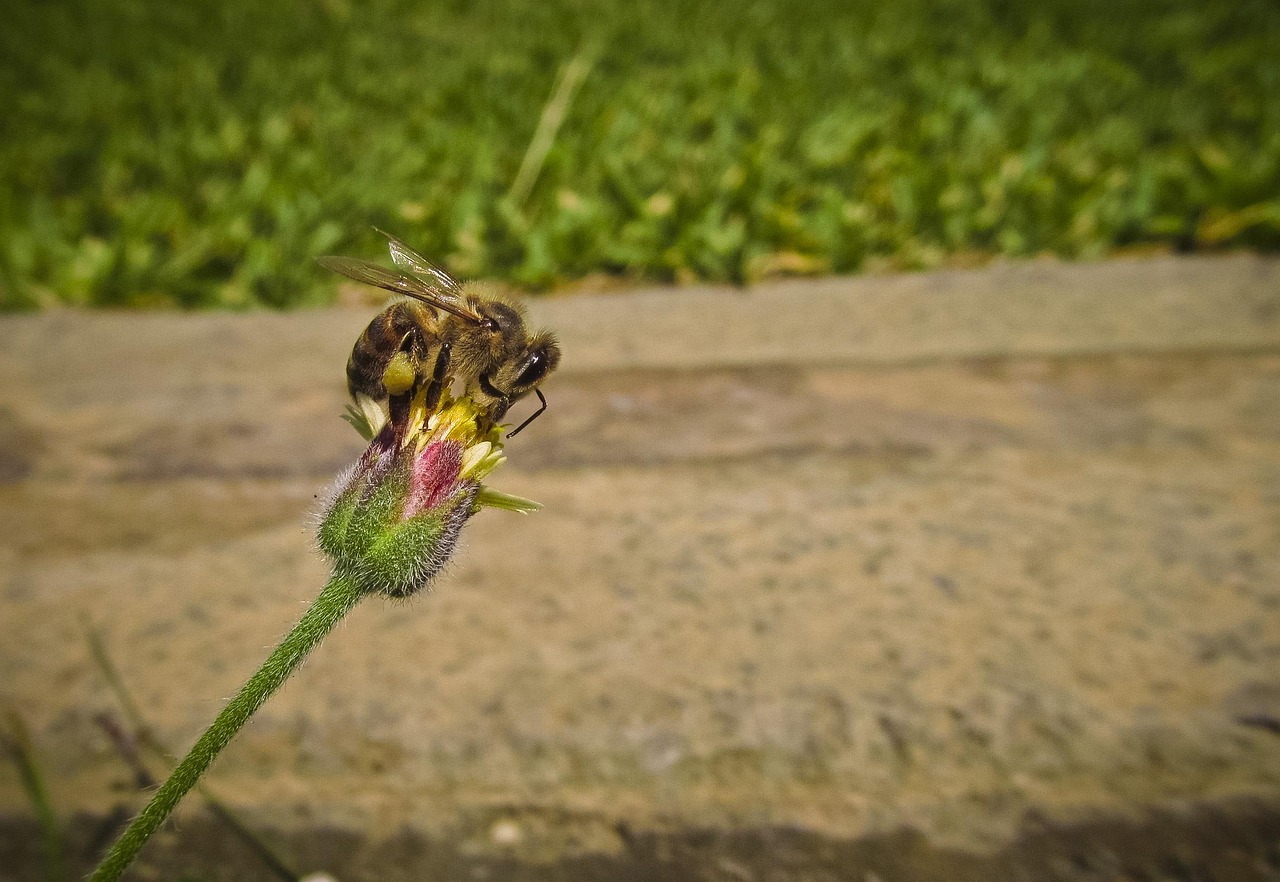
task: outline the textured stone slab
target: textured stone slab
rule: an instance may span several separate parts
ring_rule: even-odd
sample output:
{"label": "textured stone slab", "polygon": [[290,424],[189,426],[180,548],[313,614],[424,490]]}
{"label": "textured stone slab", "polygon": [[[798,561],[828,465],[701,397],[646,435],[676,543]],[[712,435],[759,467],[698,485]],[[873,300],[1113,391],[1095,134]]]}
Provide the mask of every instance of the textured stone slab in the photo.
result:
{"label": "textured stone slab", "polygon": [[[1239,257],[1216,261],[1159,260],[826,283],[742,294],[680,292],[550,301],[536,311],[564,332],[567,370],[547,388],[553,408],[513,444],[498,486],[547,503],[535,517],[486,512],[468,527],[466,546],[434,594],[408,603],[366,602],[240,737],[212,773],[212,785],[305,868],[329,867],[344,879],[482,875],[513,878],[864,878],[1092,877],[1239,856],[1242,878],[1267,878],[1280,789],[1280,326],[1275,261]],[[308,534],[314,496],[361,445],[339,420],[341,363],[366,314],[340,310],[283,316],[51,315],[0,320],[0,690],[29,723],[54,801],[82,852],[113,807],[138,805],[131,777],[94,718],[115,705],[86,647],[84,623],[95,626],[160,736],[187,745],[301,610],[326,575]],[[214,878],[252,878],[253,855],[238,853],[191,799],[179,827],[149,857]],[[9,764],[0,770],[1,865],[34,861],[26,801]],[[710,303],[735,304],[690,355],[673,354],[691,318]],[[778,317],[781,299],[827,309],[821,344]],[[1047,308],[1051,292],[1087,315]]]}

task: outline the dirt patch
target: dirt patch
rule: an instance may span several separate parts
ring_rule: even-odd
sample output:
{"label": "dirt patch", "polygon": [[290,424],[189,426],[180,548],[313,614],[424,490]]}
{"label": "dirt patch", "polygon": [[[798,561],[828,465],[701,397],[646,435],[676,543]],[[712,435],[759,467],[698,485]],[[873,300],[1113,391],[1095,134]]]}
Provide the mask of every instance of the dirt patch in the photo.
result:
{"label": "dirt patch", "polygon": [[0,531],[6,548],[25,557],[41,558],[73,556],[97,551],[146,549],[149,553],[169,554],[193,547],[211,547],[249,533],[288,524],[306,525],[316,504],[314,495],[324,487],[320,482],[252,482],[243,480],[235,482],[201,480],[111,483],[90,481],[60,484],[0,486]]}
{"label": "dirt patch", "polygon": [[[531,833],[548,830],[547,819],[515,811],[497,812],[460,839],[431,839],[405,829],[377,838],[325,825],[284,832],[265,829],[267,842],[292,867],[302,872],[328,872],[341,882],[413,882],[424,879],[489,879],[507,882],[727,882],[823,880],[869,880],[927,882],[983,882],[1026,879],[1041,882],[1103,882],[1107,880],[1150,880],[1156,882],[1273,882],[1280,879],[1280,806],[1247,799],[1214,804],[1201,804],[1125,817],[1097,817],[1068,824],[1051,824],[1028,817],[1016,839],[1003,848],[986,854],[938,846],[908,829],[846,841],[794,828],[637,830],[622,821],[560,816],[550,820],[556,836],[589,841],[605,833],[615,846],[603,851],[583,848],[574,856],[540,860],[519,854]],[[213,817],[202,813],[153,839],[130,878],[183,878],[203,882],[231,882],[273,878],[263,860]],[[0,816],[0,880],[40,879],[39,833],[29,819]],[[91,852],[107,841],[118,818],[80,817],[65,831],[74,873],[86,873],[94,867]]]}

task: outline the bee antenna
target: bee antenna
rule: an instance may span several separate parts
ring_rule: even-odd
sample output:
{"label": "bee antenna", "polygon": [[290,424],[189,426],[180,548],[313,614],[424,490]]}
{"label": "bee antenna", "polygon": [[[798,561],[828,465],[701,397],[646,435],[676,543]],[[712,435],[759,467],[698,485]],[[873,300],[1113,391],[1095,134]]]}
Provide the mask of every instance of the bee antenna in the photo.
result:
{"label": "bee antenna", "polygon": [[547,400],[539,388],[534,390],[541,403],[541,407],[525,420],[514,430],[506,434],[508,438],[512,438],[518,434],[546,410],[548,406]]}

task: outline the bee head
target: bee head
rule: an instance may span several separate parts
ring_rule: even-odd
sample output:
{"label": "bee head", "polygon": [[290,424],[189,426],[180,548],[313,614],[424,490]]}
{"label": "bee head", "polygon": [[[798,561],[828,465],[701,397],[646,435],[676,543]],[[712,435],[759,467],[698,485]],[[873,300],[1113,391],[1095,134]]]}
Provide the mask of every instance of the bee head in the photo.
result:
{"label": "bee head", "polygon": [[523,397],[538,386],[560,361],[560,350],[554,337],[550,332],[543,331],[531,336],[526,336],[513,347],[502,361],[496,364],[493,370],[478,377],[480,391],[494,400],[492,404],[500,407],[494,417],[500,417],[507,406]]}
{"label": "bee head", "polygon": [[[544,330],[531,335],[526,329],[522,305],[494,296],[472,301],[483,322],[478,328],[481,338],[488,338],[482,355],[478,353],[475,362],[480,369],[470,389],[476,400],[491,408],[494,418],[499,420],[508,406],[535,389],[560,362],[560,351],[553,334]],[[467,343],[460,340],[454,343],[456,356]]]}
{"label": "bee head", "polygon": [[535,387],[552,371],[557,367],[560,360],[560,350],[553,334],[542,330],[528,339],[522,355],[511,367],[512,379],[509,385],[509,396],[514,400],[526,394]]}

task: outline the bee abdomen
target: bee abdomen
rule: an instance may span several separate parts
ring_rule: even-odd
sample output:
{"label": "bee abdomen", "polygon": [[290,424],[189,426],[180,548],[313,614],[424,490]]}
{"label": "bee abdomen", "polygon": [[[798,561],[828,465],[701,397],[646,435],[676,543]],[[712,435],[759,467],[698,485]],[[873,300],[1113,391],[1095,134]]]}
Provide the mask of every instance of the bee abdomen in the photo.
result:
{"label": "bee abdomen", "polygon": [[415,364],[420,362],[424,340],[424,331],[418,318],[414,313],[414,305],[402,301],[393,304],[372,320],[357,340],[347,364],[347,382],[350,395],[364,394],[376,400],[388,397],[383,382],[383,376],[392,357],[405,346],[409,346],[409,353]]}

